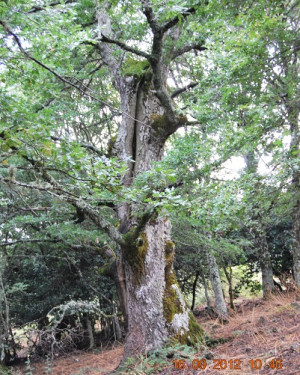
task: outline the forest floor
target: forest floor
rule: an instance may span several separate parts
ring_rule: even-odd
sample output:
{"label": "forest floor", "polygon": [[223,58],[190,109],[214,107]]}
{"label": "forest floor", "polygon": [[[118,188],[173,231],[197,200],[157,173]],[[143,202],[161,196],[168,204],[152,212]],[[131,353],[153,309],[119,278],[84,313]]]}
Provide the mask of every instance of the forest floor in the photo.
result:
{"label": "forest floor", "polygon": [[[244,300],[237,304],[229,319],[229,323],[222,325],[217,320],[209,318],[203,308],[198,309],[198,320],[209,337],[210,346],[198,353],[186,356],[175,354],[157,372],[151,372],[151,361],[146,364],[143,371],[143,361],[136,367],[132,364],[132,370],[128,373],[133,375],[154,374],[169,375],[174,374],[179,375],[205,374],[214,375],[231,374],[248,375],[253,374],[295,375],[300,374],[300,295],[292,294],[275,295],[268,301],[258,299]],[[81,352],[75,352],[67,356],[55,359],[52,363],[51,372],[46,370],[46,362],[33,363],[30,375],[102,375],[111,373],[118,365],[122,357],[123,347],[119,345],[109,349],[101,351]],[[197,366],[204,357],[207,365],[205,369],[192,370],[192,363]],[[13,370],[13,375],[26,375],[26,367],[20,367]],[[175,369],[175,360],[183,359],[185,366],[183,370]],[[222,369],[227,366],[226,370]],[[215,346],[211,346],[218,342]]]}

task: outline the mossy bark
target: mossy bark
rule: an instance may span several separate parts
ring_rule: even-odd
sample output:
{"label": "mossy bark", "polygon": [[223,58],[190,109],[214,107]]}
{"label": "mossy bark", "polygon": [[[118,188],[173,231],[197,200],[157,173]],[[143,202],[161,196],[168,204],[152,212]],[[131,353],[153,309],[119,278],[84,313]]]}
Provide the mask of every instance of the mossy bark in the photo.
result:
{"label": "mossy bark", "polygon": [[175,244],[169,240],[165,242],[165,257],[166,261],[165,266],[165,286],[163,303],[164,301],[164,316],[167,323],[168,329],[172,336],[172,342],[196,346],[203,341],[204,332],[196,320],[194,316],[188,307],[184,299],[177,281],[173,267]]}
{"label": "mossy bark", "polygon": [[187,305],[178,285],[173,267],[175,245],[170,239],[171,225],[168,219],[162,218],[157,218],[148,222],[138,236],[130,234],[125,238],[131,238],[131,245],[124,250],[127,254],[125,263],[128,307],[129,312],[128,319],[128,332],[125,347],[125,357],[141,352],[159,348],[168,342],[195,345],[202,342],[203,332]]}

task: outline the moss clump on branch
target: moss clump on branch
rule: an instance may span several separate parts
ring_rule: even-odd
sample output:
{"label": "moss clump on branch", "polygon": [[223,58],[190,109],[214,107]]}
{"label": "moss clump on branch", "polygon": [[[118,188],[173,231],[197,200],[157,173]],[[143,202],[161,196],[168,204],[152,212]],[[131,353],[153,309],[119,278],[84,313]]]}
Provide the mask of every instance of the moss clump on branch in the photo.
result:
{"label": "moss clump on branch", "polygon": [[179,125],[181,126],[187,123],[188,119],[187,121],[187,116],[183,115],[179,115],[178,122]]}
{"label": "moss clump on branch", "polygon": [[164,115],[159,115],[153,114],[150,119],[152,128],[157,131],[160,131],[166,127],[166,120]]}
{"label": "moss clump on branch", "polygon": [[132,58],[127,58],[124,63],[122,67],[122,74],[125,76],[132,76],[137,78],[141,78],[146,73],[150,70],[150,65],[149,61],[145,59],[143,60],[136,60]]}

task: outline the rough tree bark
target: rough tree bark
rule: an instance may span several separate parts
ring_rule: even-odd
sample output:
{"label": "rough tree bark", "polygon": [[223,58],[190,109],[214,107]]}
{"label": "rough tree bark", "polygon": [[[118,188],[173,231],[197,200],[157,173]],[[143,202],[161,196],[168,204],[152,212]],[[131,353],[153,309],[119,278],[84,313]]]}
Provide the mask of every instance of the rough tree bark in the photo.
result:
{"label": "rough tree bark", "polygon": [[[174,245],[171,239],[171,224],[167,217],[161,218],[154,213],[142,212],[134,205],[124,204],[118,207],[118,216],[122,238],[119,242],[120,252],[117,262],[117,277],[127,322],[127,332],[124,357],[133,356],[142,351],[146,351],[160,347],[171,339],[184,343],[192,343],[200,339],[202,331],[195,321],[185,302],[176,280],[173,268]],[[115,87],[119,92],[121,100],[122,120],[118,132],[114,152],[122,160],[127,160],[128,169],[123,178],[124,185],[129,187],[139,174],[150,169],[152,161],[159,161],[163,154],[164,145],[168,137],[187,122],[185,118],[176,114],[173,101],[166,88],[168,68],[167,61],[163,54],[163,39],[167,31],[171,30],[179,22],[179,16],[162,25],[158,23],[147,1],[142,1],[142,10],[148,21],[153,37],[151,55],[134,49],[113,39],[108,16],[103,8],[98,10],[99,37],[101,41],[97,47],[101,54],[102,58],[109,68],[114,80]],[[113,53],[118,48],[144,58],[143,65],[148,60],[149,68],[146,72],[141,71],[137,74],[125,74]],[[188,12],[183,14],[183,19],[196,10],[192,7]]]}

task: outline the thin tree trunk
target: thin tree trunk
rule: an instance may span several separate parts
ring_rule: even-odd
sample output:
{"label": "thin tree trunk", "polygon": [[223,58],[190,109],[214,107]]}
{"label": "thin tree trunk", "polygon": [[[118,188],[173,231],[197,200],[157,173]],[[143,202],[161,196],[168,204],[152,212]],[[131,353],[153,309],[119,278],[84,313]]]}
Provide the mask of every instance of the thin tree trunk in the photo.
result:
{"label": "thin tree trunk", "polygon": [[300,288],[300,200],[298,200],[295,208],[295,212],[293,218],[293,274],[296,285]]}
{"label": "thin tree trunk", "polygon": [[193,284],[192,291],[192,299],[191,310],[193,311],[195,306],[196,292],[197,284],[199,276],[199,272],[197,270]]}
{"label": "thin tree trunk", "polygon": [[209,271],[209,278],[214,292],[215,298],[215,305],[217,314],[220,321],[226,321],[228,316],[228,313],[227,308],[223,294],[221,281],[219,273],[219,269],[215,258],[210,252],[206,250],[206,254]]}
{"label": "thin tree trunk", "polygon": [[88,335],[89,341],[89,349],[95,348],[93,347],[95,346],[94,339],[94,330],[92,324],[92,320],[91,322],[90,318],[86,317],[86,327]]}
{"label": "thin tree trunk", "polygon": [[115,339],[116,341],[120,341],[122,338],[122,331],[120,325],[119,320],[117,316],[113,317],[114,330],[115,334]]}
{"label": "thin tree trunk", "polygon": [[262,279],[263,297],[264,299],[268,299],[272,293],[276,291],[273,278],[273,271],[270,252],[269,253],[268,245],[265,232],[259,236],[257,240],[257,244],[259,251],[259,262],[262,274]]}
{"label": "thin tree trunk", "polygon": [[[275,291],[275,286],[273,280],[273,271],[271,259],[271,255],[269,249],[266,237],[266,231],[264,227],[262,215],[263,214],[259,213],[260,208],[258,206],[258,213],[252,217],[259,222],[260,227],[255,228],[254,232],[255,236],[255,240],[254,240],[257,251],[258,259],[262,275],[262,280],[263,298],[268,299],[271,293]],[[247,172],[256,175],[257,173],[258,164],[253,151],[251,151],[244,157],[246,164]],[[257,183],[256,189],[259,189],[259,183]]]}
{"label": "thin tree trunk", "polygon": [[[294,196],[295,204],[294,204],[292,229],[293,233],[293,245],[292,249],[293,259],[293,274],[296,285],[300,288],[300,199],[299,195],[300,191],[300,173],[299,169],[295,168],[293,173],[292,180],[292,192]],[[300,111],[298,105],[294,106],[287,104],[286,106],[288,114],[288,118],[290,123],[291,136],[290,151],[291,155],[289,156],[293,159],[294,157],[299,162],[300,138],[299,115]]]}
{"label": "thin tree trunk", "polygon": [[233,293],[232,276],[232,268],[229,264],[229,273],[225,266],[223,267],[227,281],[228,281],[228,289],[230,301],[230,306],[233,310],[234,308],[234,298]]}
{"label": "thin tree trunk", "polygon": [[208,292],[208,288],[205,276],[202,267],[200,272],[201,274],[201,278],[204,289],[205,296],[208,309],[210,310],[211,308],[210,300]]}
{"label": "thin tree trunk", "polygon": [[[280,94],[284,89],[285,94],[284,96],[280,95],[280,99],[286,110],[287,118],[289,125],[291,138],[290,143],[289,158],[292,163],[291,169],[292,171],[292,181],[291,188],[294,207],[292,216],[293,224],[292,222],[293,242],[292,248],[293,262],[293,276],[296,284],[300,289],[300,195],[300,172],[299,168],[300,146],[300,133],[299,118],[300,112],[299,101],[292,90],[290,90],[286,83],[286,79],[279,82]],[[286,47],[279,38],[280,60],[285,77],[289,77],[289,81],[298,82],[299,76],[298,42],[296,38],[291,46],[290,45],[291,54],[286,54]],[[296,31],[298,26],[297,23],[291,22],[293,31]],[[295,15],[294,10],[291,14],[291,21]]]}
{"label": "thin tree trunk", "polygon": [[[0,346],[0,364],[8,365],[9,361],[11,357],[10,349],[16,350],[13,348],[11,348],[11,344],[9,339],[11,330],[10,321],[9,303],[8,302],[2,276],[1,269],[0,270],[0,290],[1,292],[0,297],[2,294],[2,301],[0,298],[0,335],[1,339]],[[2,306],[5,307],[2,312]]]}

